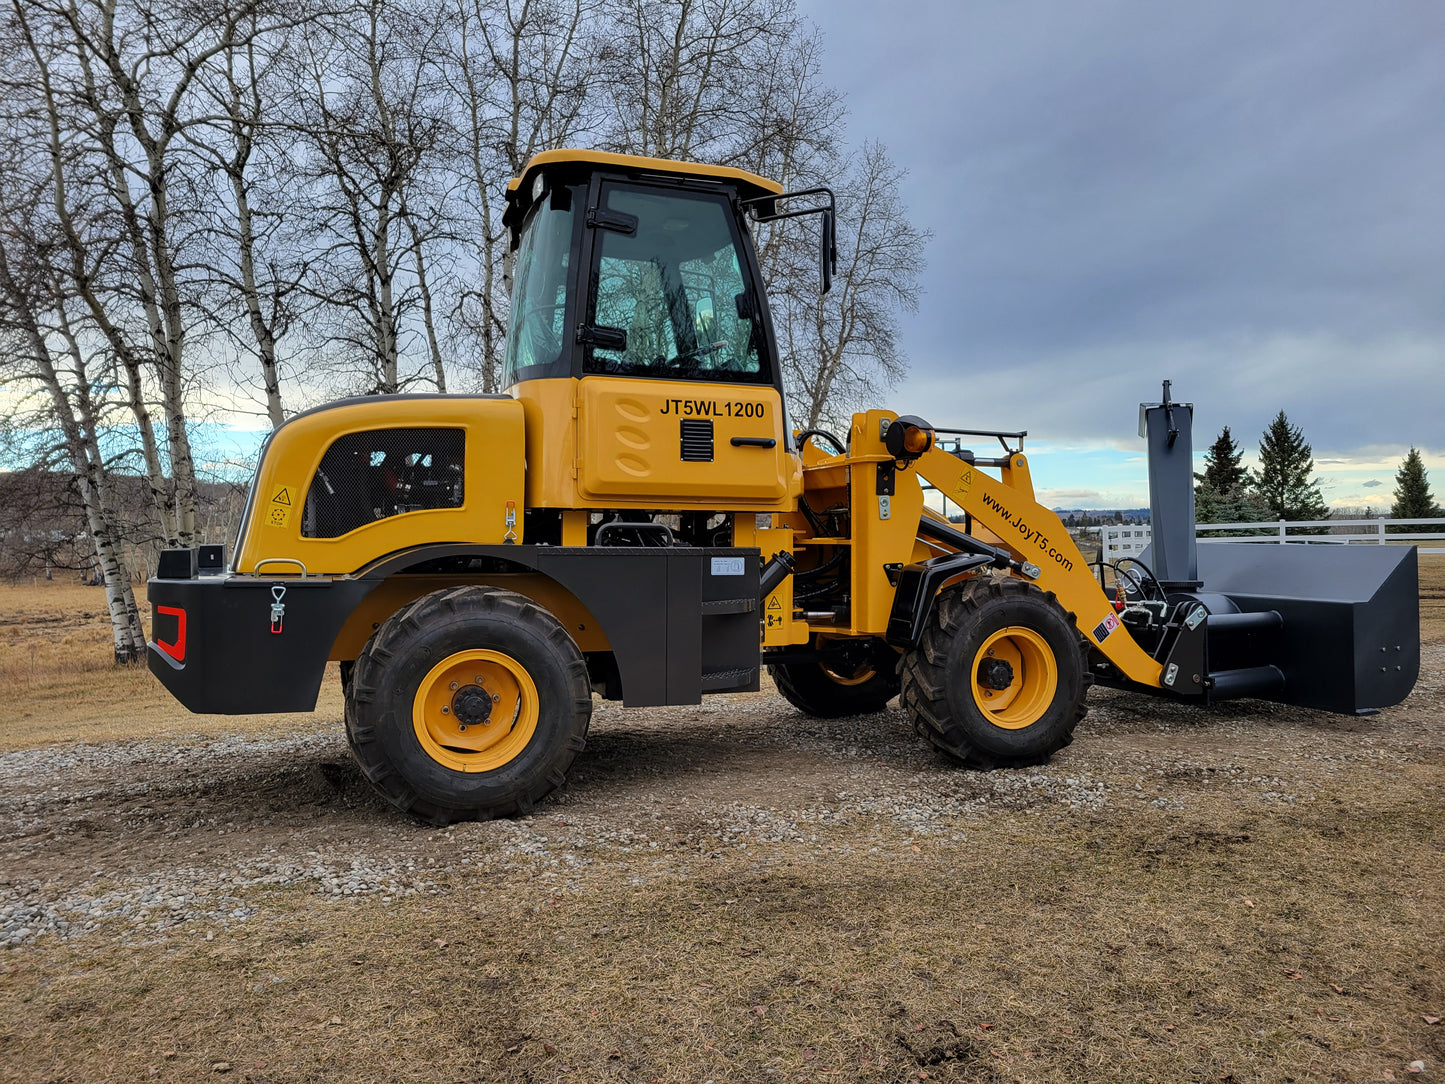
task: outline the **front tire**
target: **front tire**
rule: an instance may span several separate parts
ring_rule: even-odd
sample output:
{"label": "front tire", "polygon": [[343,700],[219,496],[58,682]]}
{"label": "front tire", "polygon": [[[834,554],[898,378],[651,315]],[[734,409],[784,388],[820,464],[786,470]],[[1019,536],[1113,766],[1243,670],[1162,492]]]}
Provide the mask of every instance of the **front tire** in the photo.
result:
{"label": "front tire", "polygon": [[574,641],[559,622],[524,596],[498,589],[465,587],[438,591],[414,602],[383,623],[357,659],[346,698],[347,739],[365,776],[393,806],[435,824],[524,813],[565,782],[565,773],[585,743],[592,702],[585,663]]}
{"label": "front tire", "polygon": [[1088,684],[1080,638],[1071,616],[1052,595],[1020,580],[987,577],[966,581],[939,594],[933,618],[916,648],[906,656],[902,674],[902,702],[913,718],[915,729],[945,754],[967,766],[980,769],[1037,765],[1071,742],[1074,730],[1087,711],[1084,699]]}

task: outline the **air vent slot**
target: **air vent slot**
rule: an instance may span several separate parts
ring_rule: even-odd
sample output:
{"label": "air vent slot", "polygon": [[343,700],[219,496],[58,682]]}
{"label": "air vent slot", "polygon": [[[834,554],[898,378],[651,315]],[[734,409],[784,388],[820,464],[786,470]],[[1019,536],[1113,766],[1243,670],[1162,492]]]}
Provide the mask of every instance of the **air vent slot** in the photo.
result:
{"label": "air vent slot", "polygon": [[713,422],[709,419],[680,419],[680,432],[681,460],[692,462],[712,462],[714,458],[714,441]]}

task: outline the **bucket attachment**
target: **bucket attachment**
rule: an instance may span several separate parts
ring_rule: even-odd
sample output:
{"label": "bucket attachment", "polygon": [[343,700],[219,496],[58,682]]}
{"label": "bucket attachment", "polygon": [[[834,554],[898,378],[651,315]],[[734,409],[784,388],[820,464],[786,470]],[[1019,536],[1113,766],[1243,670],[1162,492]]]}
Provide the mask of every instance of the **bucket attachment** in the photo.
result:
{"label": "bucket attachment", "polygon": [[1212,700],[1248,696],[1339,713],[1362,713],[1401,702],[1412,689],[1419,673],[1418,562],[1414,546],[1351,546],[1343,544],[1275,544],[1208,542],[1198,546],[1198,574],[1204,585],[1195,597],[1211,611],[1205,625],[1206,696]]}

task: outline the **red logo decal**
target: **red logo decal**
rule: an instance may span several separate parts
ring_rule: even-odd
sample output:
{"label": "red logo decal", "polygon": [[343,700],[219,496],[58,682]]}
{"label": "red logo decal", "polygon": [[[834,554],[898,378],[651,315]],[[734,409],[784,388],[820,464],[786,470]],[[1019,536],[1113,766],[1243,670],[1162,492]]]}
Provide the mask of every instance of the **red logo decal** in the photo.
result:
{"label": "red logo decal", "polygon": [[179,662],[184,662],[186,643],[186,614],[183,608],[164,606],[156,606],[156,614],[174,615],[177,619],[177,632],[175,641],[171,643],[161,640],[157,634],[156,646],[167,655]]}

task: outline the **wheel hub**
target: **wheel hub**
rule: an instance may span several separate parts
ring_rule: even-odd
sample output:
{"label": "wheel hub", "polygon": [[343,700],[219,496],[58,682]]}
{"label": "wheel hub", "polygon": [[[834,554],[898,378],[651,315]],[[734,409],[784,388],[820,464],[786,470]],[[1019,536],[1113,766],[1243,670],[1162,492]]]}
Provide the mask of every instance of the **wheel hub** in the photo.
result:
{"label": "wheel hub", "polygon": [[489,721],[492,710],[493,700],[483,687],[473,684],[461,687],[453,697],[451,705],[453,714],[459,724],[463,726],[481,725]]}
{"label": "wheel hub", "polygon": [[979,685],[987,689],[998,691],[1007,690],[1014,682],[1014,669],[1007,660],[990,658],[980,662],[977,678]]}

